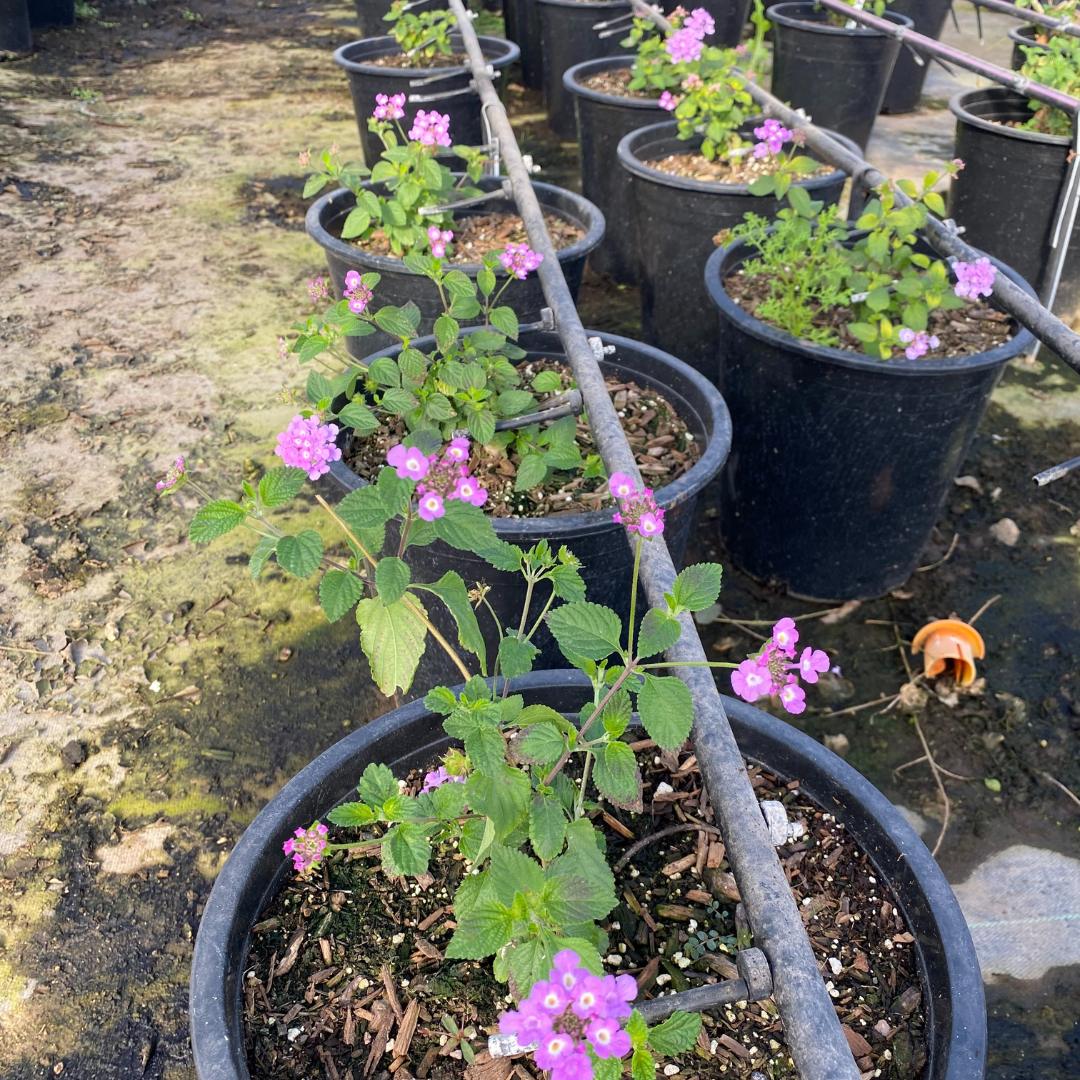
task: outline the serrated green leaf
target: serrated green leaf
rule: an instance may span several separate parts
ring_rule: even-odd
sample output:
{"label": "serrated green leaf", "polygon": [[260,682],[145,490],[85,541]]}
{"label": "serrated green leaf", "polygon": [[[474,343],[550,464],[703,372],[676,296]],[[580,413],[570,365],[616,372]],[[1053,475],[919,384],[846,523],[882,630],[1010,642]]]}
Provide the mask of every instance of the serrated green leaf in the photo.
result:
{"label": "serrated green leaf", "polygon": [[539,393],[550,393],[562,390],[562,379],[559,373],[553,370],[546,370],[537,374],[532,381],[532,385],[535,391]]}
{"label": "serrated green leaf", "polygon": [[637,1009],[633,1009],[631,1016],[624,1025],[624,1030],[630,1035],[634,1049],[640,1049],[645,1047],[648,1035],[648,1027],[643,1017]]}
{"label": "serrated green leaf", "polygon": [[445,687],[436,687],[427,693],[424,700],[426,708],[441,715],[450,715],[457,706],[457,700],[452,691]]}
{"label": "serrated green leaf", "polygon": [[382,846],[382,865],[385,873],[389,876],[418,876],[426,872],[431,854],[431,846],[426,831],[429,826],[414,821],[404,821],[390,829],[384,838]]}
{"label": "serrated green leaf", "polygon": [[447,501],[444,506],[444,515],[433,522],[436,535],[443,541],[460,550],[482,554],[489,549],[497,548],[498,542],[491,520],[485,515],[481,509],[463,501],[454,499]]}
{"label": "serrated green leaf", "polygon": [[322,559],[323,551],[322,539],[319,533],[313,530],[305,530],[296,535],[284,535],[277,540],[276,557],[278,564],[289,573],[301,578],[308,578],[319,565]]}
{"label": "serrated green leaf", "polygon": [[400,416],[416,406],[418,400],[410,391],[403,389],[391,388],[382,392],[380,406],[393,416]]}
{"label": "serrated green leaf", "polygon": [[766,176],[755,179],[750,185],[748,189],[751,194],[755,196],[761,197],[773,194],[776,190],[776,179],[772,176]]}
{"label": "serrated green leaf", "polygon": [[454,348],[457,342],[460,328],[458,321],[446,314],[442,314],[435,320],[434,329],[436,341],[441,352],[448,353]]}
{"label": "serrated green leaf", "polygon": [[542,722],[533,724],[523,730],[514,742],[515,753],[524,760],[530,763],[543,766],[549,766],[559,758],[566,747],[565,737],[556,725],[551,723]]}
{"label": "serrated green leaf", "polygon": [[618,807],[626,809],[640,808],[641,792],[641,782],[634,753],[626,743],[617,740],[609,742],[596,756],[593,774],[597,786],[606,799]]}
{"label": "serrated green leaf", "polygon": [[399,338],[411,338],[413,334],[413,326],[410,320],[402,309],[392,306],[385,306],[375,313],[373,317],[376,325],[387,333]]}
{"label": "serrated green leaf", "polygon": [[655,1080],[656,1074],[656,1064],[652,1055],[647,1049],[635,1049],[631,1061],[631,1080]]}
{"label": "serrated green leaf", "polygon": [[249,572],[253,578],[257,578],[263,569],[270,556],[274,553],[276,546],[276,537],[262,537],[249,558]]}
{"label": "serrated green leaf", "polygon": [[258,489],[260,500],[265,507],[272,508],[285,504],[298,494],[307,478],[307,473],[302,468],[287,466],[279,466],[268,471],[260,480]]}
{"label": "serrated green leaf", "polygon": [[594,1057],[592,1061],[593,1069],[593,1080],[618,1080],[622,1076],[623,1060],[612,1055],[606,1058]]}
{"label": "serrated green leaf", "polygon": [[705,609],[716,602],[720,592],[722,581],[722,566],[714,563],[701,563],[684,568],[677,576],[672,588],[672,596],[676,603],[678,610],[697,611]]}
{"label": "serrated green leaf", "polygon": [[380,597],[362,599],[357,606],[357,621],[361,628],[361,645],[369,661],[373,677],[383,694],[390,696],[398,689],[405,693],[409,688],[426,644],[426,628],[419,615],[406,605],[405,598],[388,607]]}
{"label": "serrated green leaf", "polygon": [[[549,863],[544,872],[549,885],[545,890],[545,902],[550,916],[563,925],[592,921],[604,918],[615,905],[617,900],[614,889],[614,878],[593,838],[589,848],[576,841],[584,830],[575,822],[567,827],[568,851]],[[588,818],[584,820],[590,832],[596,832]]]}
{"label": "serrated green leaf", "polygon": [[323,575],[319,588],[319,600],[328,621],[332,623],[338,621],[362,598],[364,586],[354,574],[336,570],[330,570]]}
{"label": "serrated green leaf", "polygon": [[702,1018],[700,1013],[677,1011],[659,1025],[650,1029],[648,1036],[648,1045],[658,1054],[669,1058],[690,1050],[696,1042],[702,1025]]}
{"label": "serrated green leaf", "polygon": [[400,387],[400,372],[397,362],[392,358],[384,356],[375,358],[369,365],[367,373],[368,377],[382,387]]}
{"label": "serrated green leaf", "polygon": [[639,658],[645,658],[664,652],[678,641],[682,631],[680,621],[657,607],[648,611],[642,621],[636,651]]}
{"label": "serrated green leaf", "polygon": [[529,812],[529,838],[536,855],[545,862],[550,861],[560,854],[565,842],[567,824],[566,813],[557,797],[538,794],[532,800]]}
{"label": "serrated green leaf", "polygon": [[605,705],[602,716],[604,726],[606,731],[611,738],[616,739],[623,734],[632,718],[632,704],[630,696],[625,687],[620,687],[612,696]]}
{"label": "serrated green leaf", "polygon": [[494,413],[489,408],[478,411],[469,412],[466,423],[469,431],[480,445],[485,446],[489,445],[494,437],[496,420]]}
{"label": "serrated green leaf", "polygon": [[384,526],[393,514],[389,511],[383,498],[383,493],[375,486],[367,485],[351,492],[344,497],[337,507],[336,512],[349,528],[355,530],[367,530]]}
{"label": "serrated green leaf", "polygon": [[365,769],[357,786],[357,791],[361,801],[379,811],[387,801],[399,793],[399,786],[390,768],[383,763],[369,763]]}
{"label": "serrated green leaf", "polygon": [[336,418],[344,425],[353,428],[361,436],[369,435],[379,427],[380,421],[370,409],[359,401],[354,400],[345,406]]}
{"label": "serrated green leaf", "polygon": [[490,870],[497,898],[508,906],[512,905],[516,892],[539,894],[546,884],[543,868],[533,859],[521,852],[496,843],[491,850]]}
{"label": "serrated green leaf", "polygon": [[514,487],[514,491],[528,491],[543,482],[547,475],[548,468],[543,455],[536,453],[526,453],[518,467]]}
{"label": "serrated green leaf", "polygon": [[516,340],[519,332],[519,321],[513,309],[508,306],[501,306],[493,309],[489,315],[490,322],[495,328],[507,337]]}
{"label": "serrated green leaf", "polygon": [[613,610],[590,602],[566,603],[548,615],[548,625],[564,655],[572,654],[594,660],[601,660],[620,650],[621,621]]}
{"label": "serrated green leaf", "polygon": [[449,571],[436,583],[417,587],[434,594],[442,600],[453,616],[458,629],[459,644],[477,656],[480,662],[482,671],[486,673],[487,664],[486,655],[486,645],[475,614],[468,597],[468,591],[460,575],[453,571]]}
{"label": "serrated green leaf", "polygon": [[569,602],[581,602],[585,600],[586,592],[585,583],[576,567],[568,565],[558,565],[549,572],[549,578],[551,582],[556,596]]}
{"label": "serrated green leaf", "polygon": [[501,842],[526,819],[531,798],[531,785],[528,774],[505,765],[497,777],[489,777],[477,771],[471,774],[466,784],[466,800],[471,807],[482,806],[495,827],[496,839]]}
{"label": "serrated green leaf", "polygon": [[206,543],[233,530],[243,524],[247,515],[241,505],[229,500],[214,500],[197,509],[189,528],[189,539],[196,544]]}
{"label": "serrated green leaf", "polygon": [[481,901],[473,906],[464,917],[457,918],[458,925],[445,953],[446,959],[483,959],[501,949],[512,937],[513,921],[506,906],[497,901]]}
{"label": "serrated green leaf", "polygon": [[357,206],[348,215],[342,226],[341,239],[351,239],[360,236],[369,226],[371,222],[371,215],[363,208]]}
{"label": "serrated green leaf", "polygon": [[891,300],[891,295],[889,290],[884,287],[879,287],[872,290],[866,298],[864,302],[872,311],[879,312],[886,310],[890,306]]}
{"label": "serrated green leaf", "polygon": [[330,822],[341,827],[365,827],[376,820],[376,816],[371,807],[361,802],[351,802],[340,805],[329,812],[326,817]]}
{"label": "serrated green leaf", "polygon": [[485,297],[489,296],[494,291],[496,284],[496,278],[493,272],[486,267],[477,274],[477,284],[480,291]]}
{"label": "serrated green leaf", "polygon": [[319,174],[313,174],[306,179],[303,191],[302,197],[306,199],[310,198],[323,189],[330,180],[329,175]]}
{"label": "serrated green leaf", "polygon": [[676,677],[658,677],[645,672],[644,685],[638,693],[637,704],[642,723],[650,737],[663,749],[673,751],[680,747],[689,735],[693,720],[693,704],[690,690]]}
{"label": "serrated green leaf", "polygon": [[380,597],[386,605],[392,605],[402,598],[411,581],[411,572],[407,564],[402,560],[396,557],[387,557],[380,560],[376,568],[375,575],[376,586]]}
{"label": "serrated green leaf", "polygon": [[[470,818],[462,824],[462,834],[459,840],[459,850],[464,857],[475,863],[479,861],[478,856],[484,841],[485,829],[490,824],[490,820],[486,818]],[[460,903],[460,888],[455,898],[455,905]],[[467,878],[463,881],[462,886],[475,879]],[[491,825],[491,839],[494,840],[494,826]]]}
{"label": "serrated green leaf", "polygon": [[498,397],[498,410],[505,417],[512,417],[526,413],[535,406],[535,397],[527,391],[513,389],[501,392]]}
{"label": "serrated green leaf", "polygon": [[527,673],[531,671],[535,656],[540,652],[530,641],[519,641],[516,634],[509,634],[500,641],[498,653],[500,672],[504,678],[511,679]]}
{"label": "serrated green leaf", "polygon": [[305,393],[308,400],[312,405],[318,405],[321,401],[333,398],[333,388],[329,380],[319,372],[314,370],[309,373],[306,382]]}

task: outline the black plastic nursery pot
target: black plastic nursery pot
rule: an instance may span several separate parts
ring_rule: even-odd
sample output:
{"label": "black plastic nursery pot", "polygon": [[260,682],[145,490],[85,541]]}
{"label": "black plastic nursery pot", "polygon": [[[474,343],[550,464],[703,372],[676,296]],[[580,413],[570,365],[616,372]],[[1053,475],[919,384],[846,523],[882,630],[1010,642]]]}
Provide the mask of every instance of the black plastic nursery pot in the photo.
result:
{"label": "black plastic nursery pot", "polygon": [[1036,35],[1041,32],[1046,34],[1046,29],[1032,25],[1024,26],[1010,26],[1007,32],[1007,36],[1013,43],[1010,66],[1014,70],[1019,70],[1026,62],[1028,58],[1023,48],[1045,50],[1046,46],[1036,41]]}
{"label": "black plastic nursery pot", "polygon": [[[713,385],[676,357],[628,338],[588,331],[616,350],[599,361],[603,373],[662,394],[686,425],[703,452],[692,468],[654,495],[666,510],[664,535],[677,566],[687,545],[699,491],[720,471],[732,442],[731,426],[726,405]],[[627,620],[633,560],[624,527],[613,522],[614,506],[599,511],[534,518],[492,517],[496,536],[527,549],[545,538],[556,551],[564,544],[584,563],[581,570],[589,600],[611,607]],[[417,581],[434,582],[449,570],[457,570],[469,588],[482,579],[494,587],[488,598],[505,628],[518,626],[526,594],[522,575],[497,571],[480,558],[435,541],[431,546],[408,548],[404,557]],[[453,681],[459,677],[448,656],[432,641],[421,662],[412,693],[433,683]],[[518,343],[529,354],[521,363],[545,359],[566,362],[564,348],[555,332],[534,331],[522,333]],[[566,664],[549,630],[543,624],[532,641],[541,650],[534,667],[558,668]],[[346,490],[354,490],[366,483],[340,460],[331,464],[330,477]],[[449,640],[457,641],[457,630],[442,604],[434,600],[429,606],[430,617]],[[486,611],[477,614],[491,658],[498,646],[498,636]],[[547,600],[546,593],[532,603],[533,620]],[[433,338],[413,342],[422,351],[434,347]]]}
{"label": "black plastic nursery pot", "polygon": [[19,54],[31,52],[33,45],[27,0],[0,0],[0,54]]}
{"label": "black plastic nursery pot", "polygon": [[620,140],[643,124],[664,115],[655,99],[626,97],[603,93],[583,85],[592,76],[605,72],[630,69],[634,62],[634,56],[619,56],[587,61],[571,68],[563,74],[564,89],[574,98],[583,194],[603,211],[607,224],[607,230],[603,241],[591,255],[591,266],[598,272],[607,274],[618,284],[636,284],[640,277],[640,262],[632,202],[630,173],[617,166],[617,150]]}
{"label": "black plastic nursery pot", "polygon": [[[802,1],[771,6],[766,13],[773,25],[774,47],[772,94],[796,108],[802,108],[815,125],[838,131],[865,149],[875,118],[880,111],[901,45],[900,41],[864,26],[844,27],[829,24],[830,11]],[[884,15],[889,21],[911,28],[912,20],[889,9]]]}
{"label": "black plastic nursery pot", "polygon": [[[703,281],[704,265],[715,248],[713,238],[718,231],[740,225],[747,210],[771,219],[783,206],[771,197],[752,196],[747,185],[709,182],[672,175],[648,164],[672,154],[697,150],[702,139],[679,140],[677,121],[666,121],[633,131],[619,142],[617,150],[620,167],[629,175],[635,236],[640,251],[642,330],[644,340],[674,352],[715,382],[717,326]],[[839,201],[847,175],[838,170],[824,176],[796,181],[814,197],[830,204]],[[745,123],[742,132],[752,138],[752,127],[761,123],[760,118]],[[850,141],[830,132],[855,153],[859,150]]]}
{"label": "black plastic nursery pot", "polygon": [[540,16],[538,0],[503,0],[503,9],[506,37],[519,45],[523,84],[530,89],[540,89],[542,85],[542,49]]}
{"label": "black plastic nursery pot", "polygon": [[[378,66],[371,62],[381,57],[399,53],[400,49],[393,36],[380,36],[352,42],[338,48],[333,55],[334,60],[347,74],[365,162],[370,168],[378,159],[383,149],[382,141],[368,129],[368,122],[376,106],[376,94],[405,94],[409,96],[402,125],[407,131],[418,110],[434,110],[450,117],[449,130],[454,144],[480,145],[484,142],[479,95],[470,87],[471,73],[467,63],[455,67],[402,68]],[[513,42],[482,35],[479,40],[484,55],[496,73],[496,86],[501,85],[501,71],[518,59],[519,49]],[[454,32],[449,38],[454,53],[464,53],[464,47],[460,35]]]}
{"label": "black plastic nursery pot", "polygon": [[[898,910],[911,933],[921,975],[928,1059],[922,1080],[981,1080],[984,1071],[986,1032],[984,996],[977,957],[959,905],[935,860],[894,806],[854,768],[796,728],[741,701],[725,698],[724,705],[744,757],[786,781],[799,780],[800,793],[833,814],[867,855],[878,877],[891,889]],[[442,729],[442,720],[417,701],[388,713],[346,736],[301,771],[267,804],[243,834],[217,878],[202,917],[194,950],[190,986],[190,1027],[195,1067],[199,1080],[245,1080],[249,1079],[242,1015],[242,978],[255,923],[268,903],[288,881],[293,868],[281,851],[285,839],[355,794],[355,785],[368,763],[383,763],[402,779],[413,769],[429,767],[451,744]],[[512,690],[523,695],[526,704],[544,704],[573,717],[591,697],[591,685],[579,671],[536,671],[512,681]]]}
{"label": "black plastic nursery pot", "polygon": [[[411,300],[422,311],[418,334],[432,334],[435,320],[443,311],[437,288],[428,278],[411,273],[398,258],[367,253],[354,244],[340,239],[341,225],[355,205],[355,194],[343,187],[319,199],[307,210],[306,227],[309,235],[325,250],[336,298],[342,297],[347,271],[378,272],[382,277],[374,292],[377,305],[402,306]],[[533,186],[542,208],[580,227],[586,235],[557,254],[572,295],[576,298],[588,254],[601,242],[605,231],[605,216],[591,202],[565,189],[533,181]],[[509,285],[503,301],[513,307],[522,324],[538,321],[546,302],[536,273]],[[366,337],[345,339],[350,352],[358,359],[395,344],[397,340],[379,330]],[[518,213],[512,199],[502,198],[460,211],[462,215],[498,212]],[[483,176],[475,186],[488,190],[499,189],[502,179]],[[481,263],[452,266],[475,279],[482,268]],[[499,268],[500,285],[505,276]]]}
{"label": "black plastic nursery pot", "polygon": [[28,11],[31,28],[48,27],[60,27],[73,26],[76,20],[75,11],[75,0],[28,0]]}
{"label": "black plastic nursery pot", "polygon": [[[389,25],[383,18],[390,12],[393,0],[354,0],[360,38],[370,38],[386,34]],[[446,0],[426,0],[423,7],[424,12],[448,7]]]}
{"label": "black plastic nursery pot", "polygon": [[631,11],[629,0],[530,0],[539,6],[542,47],[542,85],[549,126],[562,140],[576,139],[574,98],[564,87],[563,75],[568,69],[587,60],[613,56],[627,51],[620,43],[626,35],[619,32],[603,39],[592,27],[598,22],[616,19]]}
{"label": "black plastic nursery pot", "polygon": [[[1007,260],[1010,266],[1041,293],[1044,286],[1059,198],[1066,181],[1070,139],[1012,128],[1005,124],[1030,119],[1029,98],[1002,87],[964,91],[951,98],[950,108],[957,118],[955,153],[966,165],[952,181],[949,199],[949,214],[966,229],[965,240],[993,256]],[[1054,311],[1069,320],[1080,307],[1080,219],[1074,226],[1054,306]]]}
{"label": "black plastic nursery pot", "polygon": [[[1005,344],[987,352],[954,359],[908,360],[903,354],[886,362],[837,348],[816,346],[757,320],[732,300],[722,284],[753,251],[741,240],[714,253],[706,269],[706,283],[720,318],[720,388],[733,414],[734,443],[721,484],[721,532],[732,559],[756,579],[776,582],[797,596],[832,601],[875,598],[903,584],[914,571],[1006,362],[1027,350],[1035,339],[1023,328]],[[1032,292],[1015,271],[994,260],[999,271]]]}
{"label": "black plastic nursery pot", "polygon": [[[924,62],[921,66],[910,48],[903,46],[899,50],[891,78],[888,83],[881,111],[888,114],[908,113],[917,108],[923,85],[932,61],[928,55],[922,56]],[[912,19],[915,32],[935,40],[939,38],[950,8],[950,0],[893,0],[888,10]]]}
{"label": "black plastic nursery pot", "polygon": [[753,0],[702,0],[702,2],[694,2],[692,8],[704,7],[713,18],[715,25],[715,34],[708,39],[708,43],[728,47],[739,45]]}

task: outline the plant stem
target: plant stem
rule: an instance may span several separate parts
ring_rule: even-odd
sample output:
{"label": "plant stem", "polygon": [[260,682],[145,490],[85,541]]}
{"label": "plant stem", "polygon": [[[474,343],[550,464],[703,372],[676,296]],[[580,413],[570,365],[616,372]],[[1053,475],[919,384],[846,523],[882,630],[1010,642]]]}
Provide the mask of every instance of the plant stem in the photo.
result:
{"label": "plant stem", "polygon": [[545,605],[529,633],[525,637],[524,641],[530,641],[534,635],[547,612],[550,608],[555,598],[554,585],[552,591]]}
{"label": "plant stem", "polygon": [[731,662],[657,662],[646,664],[637,664],[636,667],[640,670],[669,667],[682,667],[686,666],[703,667],[738,668],[739,665]]}
{"label": "plant stem", "polygon": [[527,590],[518,632],[518,641],[523,640],[523,638],[532,596],[536,580],[530,573],[527,577]]}
{"label": "plant stem", "polygon": [[367,561],[372,565],[373,569],[378,566],[378,560],[368,552],[364,546],[357,538],[342,519],[338,516],[321,495],[316,494],[316,499],[321,506],[325,509],[362,554]]}
{"label": "plant stem", "polygon": [[590,766],[594,755],[592,751],[586,751],[585,758],[578,797],[575,809],[574,819],[577,820],[583,816],[583,806]]}
{"label": "plant stem", "polygon": [[639,534],[637,541],[632,578],[628,638],[627,656],[631,658],[634,654],[635,615],[640,559],[643,540]]}
{"label": "plant stem", "polygon": [[411,500],[407,507],[405,520],[401,531],[401,535],[399,543],[398,558],[402,559],[407,543],[407,537],[412,519]]}

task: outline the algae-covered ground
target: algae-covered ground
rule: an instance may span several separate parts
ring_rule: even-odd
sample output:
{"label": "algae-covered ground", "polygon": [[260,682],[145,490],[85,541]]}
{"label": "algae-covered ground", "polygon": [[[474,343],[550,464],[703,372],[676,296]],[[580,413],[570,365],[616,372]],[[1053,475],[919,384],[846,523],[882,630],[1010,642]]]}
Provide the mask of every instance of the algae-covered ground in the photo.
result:
{"label": "algae-covered ground", "polygon": [[[358,143],[347,87],[329,54],[355,36],[352,9],[323,3],[191,0],[189,6],[138,0],[85,7],[75,29],[37,33],[34,57],[0,65],[0,837],[0,1069],[6,1077],[193,1077],[186,1025],[187,980],[194,934],[213,879],[247,823],[289,776],[343,733],[389,707],[371,686],[353,624],[326,625],[309,584],[270,571],[256,584],[246,572],[247,542],[238,534],[196,551],[185,540],[192,499],[158,496],[153,483],[181,452],[209,491],[227,497],[274,462],[272,440],[294,411],[276,393],[300,382],[294,361],[279,358],[276,338],[308,310],[304,286],[325,264],[303,232],[299,149]],[[926,704],[921,721],[944,767],[975,780],[950,783],[954,817],[940,855],[951,881],[960,883],[994,853],[1020,844],[1075,860],[1080,854],[1080,811],[1044,774],[1079,792],[1077,654],[1080,481],[1071,478],[1041,492],[1030,488],[1030,473],[1080,453],[1076,377],[1047,357],[1009,369],[964,469],[978,484],[955,489],[924,562],[950,558],[891,597],[813,630],[813,642],[832,651],[843,675],[813,694],[799,726],[819,737],[845,735],[851,761],[937,833],[938,793],[922,768],[891,772],[922,752],[904,711],[828,714],[894,693],[905,678],[890,623],[907,639],[927,617],[971,613],[1000,593],[979,624],[989,642],[983,697]],[[992,1076],[1080,1076],[1076,962],[1063,921],[1059,956],[1032,975],[990,973]],[[915,158],[949,157],[940,100],[913,116],[880,123],[870,153],[898,174]],[[573,185],[574,150],[545,133],[539,99],[511,84],[509,96],[525,146],[545,168],[542,178]],[[636,293],[589,278],[581,295],[587,325],[635,333]],[[803,610],[729,570],[722,616],[757,620]],[[701,503],[696,556],[722,558],[711,489]],[[755,640],[727,622],[702,628],[708,646],[730,657]],[[314,498],[303,496],[291,512],[331,533]],[[1020,539],[1007,548],[989,530],[1005,516],[1017,522]]]}

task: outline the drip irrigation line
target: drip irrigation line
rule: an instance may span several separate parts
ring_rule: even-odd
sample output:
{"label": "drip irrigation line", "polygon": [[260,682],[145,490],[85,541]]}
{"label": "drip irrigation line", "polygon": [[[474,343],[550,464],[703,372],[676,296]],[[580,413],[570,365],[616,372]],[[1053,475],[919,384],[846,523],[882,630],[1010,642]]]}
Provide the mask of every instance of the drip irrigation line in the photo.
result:
{"label": "drip irrigation line", "polygon": [[1067,18],[1058,18],[1029,9],[1022,9],[1004,0],[971,0],[976,9],[983,7],[1029,23],[1045,27],[1061,33],[1080,37],[1080,25]]}
{"label": "drip irrigation line", "polygon": [[[767,955],[774,985],[773,996],[780,1013],[792,1059],[802,1080],[858,1080],[859,1072],[844,1035],[752,787],[711,671],[705,667],[678,667],[677,674],[691,692],[694,716],[691,737],[706,788],[724,833],[728,855],[758,947]],[[627,441],[563,275],[508,116],[485,69],[486,62],[461,0],[448,0],[460,30],[491,136],[497,138],[517,207],[533,249],[545,256],[537,273],[590,420],[590,428],[608,472],[623,471],[642,483],[636,460]],[[643,543],[640,574],[649,602],[662,607],[677,575],[666,543],[661,536]],[[664,654],[670,662],[706,664],[707,658],[690,615],[683,614],[681,639]]]}

